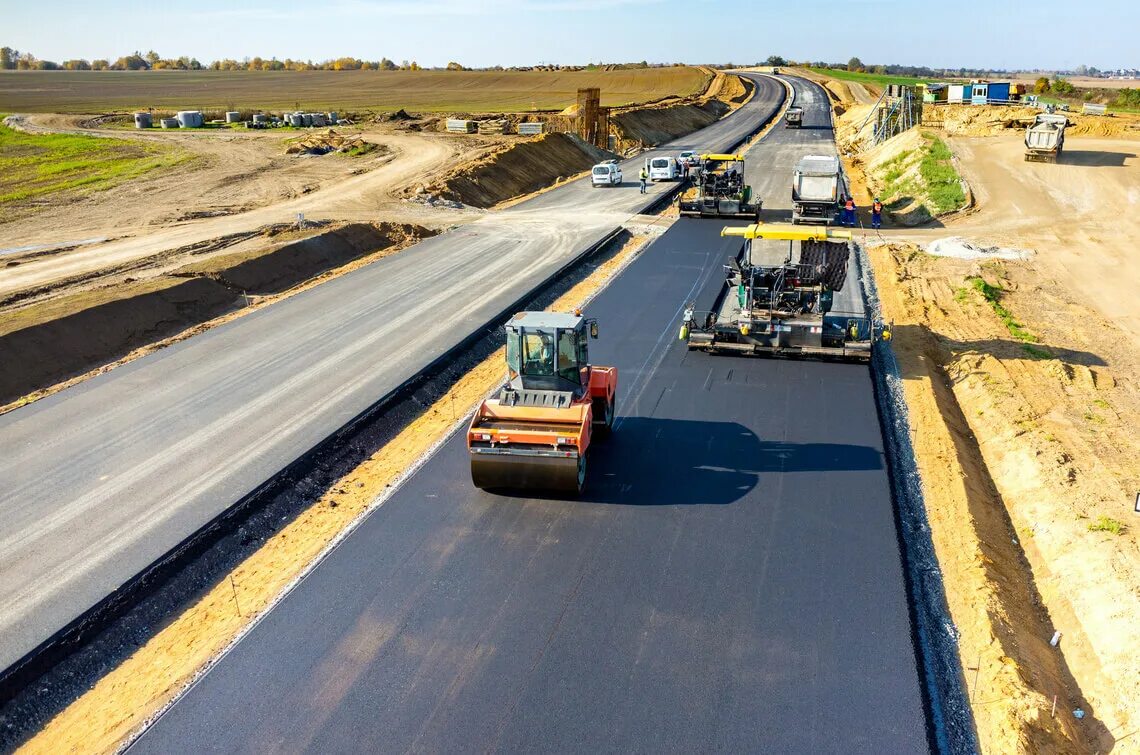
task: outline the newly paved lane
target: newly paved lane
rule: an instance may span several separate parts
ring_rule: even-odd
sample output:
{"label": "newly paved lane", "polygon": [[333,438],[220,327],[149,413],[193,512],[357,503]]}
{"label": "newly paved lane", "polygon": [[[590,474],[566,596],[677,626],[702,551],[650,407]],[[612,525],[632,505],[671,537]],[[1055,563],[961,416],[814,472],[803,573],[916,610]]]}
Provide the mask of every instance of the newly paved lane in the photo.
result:
{"label": "newly paved lane", "polygon": [[[615,190],[596,190],[581,180],[419,245],[0,417],[0,600],[0,670],[9,666],[424,367],[655,199],[640,195],[633,181]],[[668,147],[724,149],[747,135],[776,110],[784,91],[774,80],[760,77],[755,99],[731,116]],[[626,163],[626,175],[635,175],[637,160]]]}
{"label": "newly paved lane", "polygon": [[722,357],[687,351],[675,336],[683,302],[708,295],[720,285],[721,263],[741,242],[720,237],[716,221],[680,220],[592,303],[587,313],[600,319],[601,339],[590,344],[594,361],[620,368],[617,432],[592,455],[588,493],[579,501],[498,497],[471,487],[463,438],[459,434],[375,512],[132,746],[132,753],[203,751],[660,751],[911,753],[927,750],[926,726],[883,448],[866,366]]}

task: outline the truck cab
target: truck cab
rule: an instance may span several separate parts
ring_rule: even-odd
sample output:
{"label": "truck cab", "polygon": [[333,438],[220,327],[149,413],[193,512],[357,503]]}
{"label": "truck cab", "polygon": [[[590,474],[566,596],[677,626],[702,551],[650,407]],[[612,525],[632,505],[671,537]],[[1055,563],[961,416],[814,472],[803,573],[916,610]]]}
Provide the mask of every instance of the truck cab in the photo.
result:
{"label": "truck cab", "polygon": [[623,180],[621,168],[616,160],[608,160],[594,166],[591,172],[592,185],[595,187],[608,186],[618,186],[622,184]]}

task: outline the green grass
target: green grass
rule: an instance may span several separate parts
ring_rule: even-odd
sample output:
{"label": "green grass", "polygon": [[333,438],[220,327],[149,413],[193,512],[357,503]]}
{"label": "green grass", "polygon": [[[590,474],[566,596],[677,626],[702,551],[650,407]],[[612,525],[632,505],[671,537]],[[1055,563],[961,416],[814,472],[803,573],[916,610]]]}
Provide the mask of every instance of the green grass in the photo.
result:
{"label": "green grass", "polygon": [[402,108],[415,112],[518,112],[536,110],[560,110],[574,103],[579,87],[600,87],[603,105],[614,106],[646,102],[677,95],[686,96],[704,91],[712,77],[693,66],[609,71],[470,71],[305,71],[0,71],[0,99],[5,109],[16,112],[92,113],[153,108],[160,110],[262,110],[276,112],[299,109],[307,111],[392,111]]}
{"label": "green grass", "polygon": [[912,86],[930,81],[932,79],[923,78],[852,72],[844,70],[819,68],[809,68],[813,72],[839,80],[875,85],[881,88],[889,84],[895,84],[907,86]]}
{"label": "green grass", "polygon": [[1103,516],[1098,517],[1097,521],[1088,525],[1088,531],[1093,532],[1108,532],[1114,535],[1121,535],[1125,531],[1126,527],[1123,523],[1113,518],[1101,515]]}
{"label": "green grass", "polygon": [[1014,318],[1013,314],[1005,307],[1002,301],[1006,292],[1000,285],[989,283],[979,276],[972,276],[966,279],[967,286],[978,293],[991,307],[1013,337],[1023,343],[1036,343],[1039,339]]}
{"label": "green grass", "polygon": [[168,146],[144,144],[116,139],[60,134],[26,134],[0,125],[0,205],[12,204],[60,192],[82,189],[103,189],[119,184],[155,170],[172,167],[191,159],[189,154]]}
{"label": "green grass", "polygon": [[1054,358],[1054,354],[1046,349],[1040,348],[1027,343],[1023,343],[1022,346],[1023,351],[1029,356],[1034,359],[1042,360]]}
{"label": "green grass", "polygon": [[927,186],[927,193],[933,206],[934,214],[938,215],[957,210],[965,205],[966,197],[961,185],[961,180],[951,161],[952,154],[946,144],[940,139],[929,133],[921,134],[927,143],[919,168],[919,172]]}

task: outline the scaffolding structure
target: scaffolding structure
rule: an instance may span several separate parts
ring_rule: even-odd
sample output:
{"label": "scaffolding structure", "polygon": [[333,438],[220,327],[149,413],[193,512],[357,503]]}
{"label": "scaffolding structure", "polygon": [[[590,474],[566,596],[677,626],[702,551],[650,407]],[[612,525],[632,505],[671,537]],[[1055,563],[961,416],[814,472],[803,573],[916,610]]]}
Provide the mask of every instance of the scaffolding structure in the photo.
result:
{"label": "scaffolding structure", "polygon": [[872,113],[875,121],[873,131],[873,143],[877,145],[920,124],[923,110],[921,97],[916,96],[915,87],[890,85],[884,91]]}
{"label": "scaffolding structure", "polygon": [[609,148],[609,108],[600,107],[600,88],[583,88],[578,90],[577,101],[577,132],[579,137],[589,143],[604,149]]}

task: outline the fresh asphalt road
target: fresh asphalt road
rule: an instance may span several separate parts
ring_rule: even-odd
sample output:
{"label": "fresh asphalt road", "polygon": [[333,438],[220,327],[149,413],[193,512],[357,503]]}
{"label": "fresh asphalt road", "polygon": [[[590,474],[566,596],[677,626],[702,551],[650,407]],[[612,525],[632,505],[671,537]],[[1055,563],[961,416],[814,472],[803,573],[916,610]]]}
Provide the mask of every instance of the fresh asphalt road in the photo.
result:
{"label": "fresh asphalt road", "polygon": [[[471,487],[463,435],[459,433],[364,522],[132,746],[131,753],[186,751],[456,751],[659,752],[664,751],[912,753],[928,750],[927,730],[881,435],[867,366],[723,357],[688,351],[676,336],[683,302],[711,297],[719,287],[722,261],[739,249],[740,239],[720,239],[717,221],[681,219],[603,292],[587,310],[601,321],[601,339],[591,343],[593,361],[620,368],[616,434],[594,449],[587,491],[581,501],[495,496]],[[804,135],[777,130],[752,153],[760,160]],[[768,180],[780,182],[791,167],[772,163]]]}
{"label": "fresh asphalt road", "polygon": [[[594,189],[580,180],[284,300],[0,417],[0,583],[0,670],[9,667],[210,521],[395,388],[657,198],[666,186],[652,186],[650,197],[640,195],[634,181],[613,190]],[[785,89],[771,78],[757,77],[757,96],[734,114],[667,147],[669,152],[687,148],[722,150],[741,140],[777,109]],[[625,175],[633,177],[642,158],[625,162]]]}

